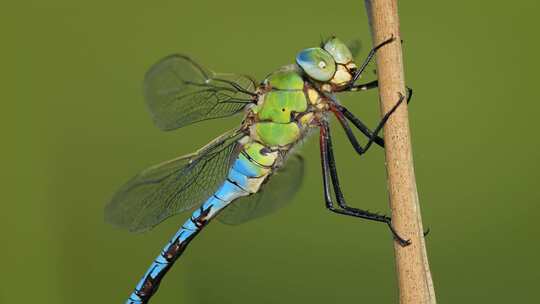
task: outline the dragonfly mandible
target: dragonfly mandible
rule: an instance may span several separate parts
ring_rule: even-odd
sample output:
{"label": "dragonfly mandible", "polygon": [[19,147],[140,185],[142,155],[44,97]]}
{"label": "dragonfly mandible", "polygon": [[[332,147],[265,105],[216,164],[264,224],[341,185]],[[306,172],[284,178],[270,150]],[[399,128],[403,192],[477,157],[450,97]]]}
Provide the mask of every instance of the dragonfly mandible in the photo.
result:
{"label": "dragonfly mandible", "polygon": [[[201,121],[245,113],[241,126],[225,133],[194,153],[173,159],[144,170],[129,181],[115,194],[105,209],[106,222],[135,231],[142,231],[150,229],[172,215],[197,207],[189,218],[157,256],[132,293],[126,303],[147,303],[157,290],[162,279],[191,241],[212,218],[216,217],[224,223],[237,224],[265,215],[277,209],[293,196],[300,184],[304,168],[302,158],[290,151],[312,130],[319,130],[320,150],[324,198],[328,211],[387,224],[396,240],[405,247],[410,242],[400,237],[393,228],[390,217],[349,206],[346,202],[339,182],[328,119],[331,114],[337,118],[356,152],[362,155],[374,144],[384,147],[384,141],[378,134],[390,116],[404,100],[404,94],[397,93],[395,105],[372,131],[337,100],[336,93],[373,89],[378,86],[377,80],[361,84],[356,83],[379,48],[395,41],[393,37],[374,47],[360,66],[354,64],[353,56],[347,45],[334,36],[317,47],[305,49],[298,53],[295,64],[285,66],[271,73],[259,85],[250,77],[244,75],[215,73],[205,68],[185,55],[171,55],[154,64],[145,76],[144,85],[145,99],[154,122],[161,130],[173,130]],[[354,134],[349,122],[368,138],[367,142],[363,147]],[[332,199],[332,189],[337,203]]]}

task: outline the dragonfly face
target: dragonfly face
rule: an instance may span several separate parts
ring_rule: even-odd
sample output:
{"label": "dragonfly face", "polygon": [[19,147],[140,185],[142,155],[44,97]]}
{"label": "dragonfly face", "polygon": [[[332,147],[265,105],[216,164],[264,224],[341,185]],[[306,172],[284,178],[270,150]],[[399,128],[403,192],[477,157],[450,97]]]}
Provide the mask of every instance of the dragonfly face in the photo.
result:
{"label": "dragonfly face", "polygon": [[342,41],[335,37],[332,37],[319,47],[304,49],[297,55],[296,60],[298,65],[308,77],[317,82],[323,91],[339,91],[347,87],[350,83],[356,71],[357,67],[353,60],[352,54],[348,47]]}

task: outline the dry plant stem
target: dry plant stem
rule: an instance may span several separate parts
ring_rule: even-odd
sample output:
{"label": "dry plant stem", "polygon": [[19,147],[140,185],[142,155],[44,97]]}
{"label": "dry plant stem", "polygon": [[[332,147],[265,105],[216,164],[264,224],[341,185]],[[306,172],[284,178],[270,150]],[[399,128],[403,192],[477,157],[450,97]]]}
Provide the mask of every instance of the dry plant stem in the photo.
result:
{"label": "dry plant stem", "polygon": [[[436,304],[436,299],[425,246],[418,196],[416,186],[409,127],[407,105],[403,103],[390,118],[384,128],[385,150],[386,156],[387,178],[393,225],[401,237],[411,240],[412,244],[404,248],[394,241],[396,268],[398,277],[399,297],[401,304]],[[377,69],[382,114],[387,113],[395,104],[399,97],[399,93],[406,95],[404,76],[398,13],[397,8],[397,0],[365,0],[374,46],[393,36],[396,40],[381,48],[377,53]]]}

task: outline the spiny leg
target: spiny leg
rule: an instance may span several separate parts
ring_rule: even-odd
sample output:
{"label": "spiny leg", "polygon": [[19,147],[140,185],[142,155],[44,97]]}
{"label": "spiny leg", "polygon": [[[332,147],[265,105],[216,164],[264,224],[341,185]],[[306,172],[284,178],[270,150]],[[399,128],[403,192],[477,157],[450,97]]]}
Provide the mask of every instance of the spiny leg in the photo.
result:
{"label": "spiny leg", "polygon": [[407,95],[407,103],[408,105],[411,100],[413,93],[413,89],[407,86],[406,85]]}
{"label": "spiny leg", "polygon": [[394,41],[395,39],[392,35],[390,38],[384,41],[378,45],[371,49],[368,55],[360,67],[355,73],[354,77],[352,78],[350,86],[352,87],[354,84],[359,78],[378,50],[385,45],[390,43]]}
{"label": "spiny leg", "polygon": [[[332,111],[336,116],[342,125],[346,133],[349,140],[357,152],[359,144],[351,130],[346,121],[343,120],[343,116],[350,120],[360,131],[368,137],[372,136],[373,132],[359,119],[351,112],[342,105],[337,104],[333,107],[340,112]],[[384,148],[384,140],[375,134],[373,141],[379,146]],[[408,105],[413,95],[413,89],[407,86],[407,99],[406,101]],[[371,82],[363,85],[375,84],[375,87],[369,87],[368,89],[372,88],[377,87],[378,81],[376,80]],[[426,231],[422,232],[425,238],[430,232],[429,226]],[[398,104],[391,111],[392,113],[399,104]],[[400,100],[398,103],[402,102]],[[392,227],[389,228],[393,229]]]}
{"label": "spiny leg", "polygon": [[331,211],[339,214],[353,216],[358,217],[358,216],[348,211],[339,209],[335,207],[332,199],[331,188],[331,177],[327,150],[327,141],[328,127],[326,123],[323,123],[326,125],[320,127],[320,148],[321,164],[323,180],[323,185],[325,201],[325,205],[327,209]]}
{"label": "spiny leg", "polygon": [[331,94],[325,94],[325,97],[332,101],[330,109],[334,114],[344,129],[351,143],[357,151],[359,150],[355,148],[360,146],[356,138],[352,132],[347,122],[343,116],[344,116],[352,122],[360,132],[361,132],[368,138],[372,138],[375,143],[381,147],[384,147],[384,140],[380,137],[376,135],[373,135],[373,133],[365,124],[352,114],[352,113],[339,103],[335,96]]}
{"label": "spiny leg", "polygon": [[[355,115],[342,105],[335,103],[334,107],[339,111],[356,126],[356,128],[368,137],[370,137],[373,132],[359,119]],[[378,87],[378,79],[373,81],[365,84],[361,84],[353,86],[349,91],[367,90]],[[408,105],[414,93],[411,87],[406,87],[407,92],[407,96],[406,101]],[[375,143],[384,148],[384,141],[378,135],[374,139]]]}
{"label": "spiny leg", "polygon": [[[357,153],[361,155],[365,152],[359,143],[351,128],[346,119],[346,118],[342,112],[336,108],[333,108],[332,111],[340,123],[346,134],[351,144]],[[368,128],[361,122],[361,128],[357,128],[368,138],[373,138],[374,142],[381,147],[384,147],[384,140],[380,137],[376,135],[373,135],[372,131]]]}
{"label": "spiny leg", "polygon": [[326,131],[321,125],[320,130],[319,142],[320,144],[320,153],[322,173],[323,181],[323,185],[325,201],[326,208],[332,211],[337,212],[333,204],[332,198],[330,190],[329,174],[329,170],[326,149],[327,151],[326,145],[327,141],[326,140]]}
{"label": "spiny leg", "polygon": [[[362,84],[352,85],[349,89],[348,87],[348,91],[353,92],[360,91],[364,91],[376,88],[378,87],[378,80],[375,80],[370,82]],[[413,94],[413,89],[407,86],[406,85],[407,95],[407,104],[409,104]]]}
{"label": "spiny leg", "polygon": [[[392,108],[388,113],[386,113],[372,133],[366,126],[350,112],[344,107],[340,105],[334,105],[336,109],[340,111],[343,115],[351,120],[355,126],[370,138],[364,147],[360,145],[354,136],[348,124],[341,115],[336,115],[342,126],[347,134],[350,141],[357,153],[361,155],[365,153],[371,146],[373,142],[375,142],[384,148],[384,142],[378,135],[378,134],[385,124],[391,115],[398,107],[402,103],[404,96],[399,92],[399,100]],[[371,133],[370,135],[367,134]]]}
{"label": "spiny leg", "polygon": [[[330,132],[327,122],[321,122],[320,136],[321,154],[321,160],[322,164],[324,189],[326,205],[327,209],[336,213],[361,218],[368,220],[386,223],[392,233],[394,238],[398,241],[401,246],[406,246],[410,244],[410,240],[405,240],[399,236],[392,226],[390,217],[355,208],[349,207],[346,203],[340,186],[334,157]],[[330,191],[330,186],[328,181],[328,177],[330,175],[338,205],[343,209],[335,208],[332,201]]]}
{"label": "spiny leg", "polygon": [[[349,140],[355,149],[359,154],[363,154],[365,152],[358,152],[366,149],[360,147],[356,138],[353,134],[348,124],[343,118],[344,116],[355,125],[356,128],[372,141],[381,147],[384,147],[384,140],[378,136],[376,132],[372,132],[364,123],[345,107],[339,104],[333,95],[326,94],[326,97],[333,101],[331,110],[336,116],[346,133]],[[356,88],[364,87],[368,89],[374,88],[378,86],[378,81],[376,80],[371,82],[354,86]],[[413,92],[411,88],[407,87],[407,103],[409,103]],[[389,118],[385,116],[378,125],[383,124]],[[394,111],[397,105],[386,115],[388,116]],[[367,149],[370,144],[368,142]]]}
{"label": "spiny leg", "polygon": [[363,149],[365,153],[369,148],[374,141],[380,130],[383,128],[387,121],[390,117],[396,110],[402,102],[404,98],[404,96],[400,93],[398,93],[399,97],[399,99],[396,103],[383,117],[380,121],[376,128],[375,128],[373,132],[372,137],[371,136]]}
{"label": "spiny leg", "polygon": [[[350,128],[347,123],[343,119],[343,115],[356,126],[355,127],[374,142],[381,147],[384,147],[384,140],[377,135],[377,131],[371,131],[364,123],[345,107],[339,104],[335,103],[332,110],[344,128],[350,141],[351,139],[349,134],[350,132],[352,136],[352,131],[350,131]],[[387,113],[379,123],[379,126],[384,126],[384,124],[388,118],[402,101],[402,96],[400,93],[400,99],[396,105]],[[412,95],[412,89],[408,88],[407,102],[409,102]],[[351,144],[355,145],[354,144],[351,140]]]}
{"label": "spiny leg", "polygon": [[358,130],[363,133],[366,137],[371,138],[373,137],[373,141],[379,146],[384,148],[384,140],[377,135],[373,135],[373,132],[361,121],[356,117],[347,109],[344,106],[336,104],[333,107],[332,111],[344,129],[350,141],[353,146],[358,151],[355,145],[359,145],[356,139],[351,130],[349,125],[345,119],[346,118],[353,123]]}
{"label": "spiny leg", "polygon": [[378,87],[378,80],[374,80],[372,81],[367,83],[354,85],[351,86],[346,90],[352,92],[360,91],[364,91],[376,88]]}

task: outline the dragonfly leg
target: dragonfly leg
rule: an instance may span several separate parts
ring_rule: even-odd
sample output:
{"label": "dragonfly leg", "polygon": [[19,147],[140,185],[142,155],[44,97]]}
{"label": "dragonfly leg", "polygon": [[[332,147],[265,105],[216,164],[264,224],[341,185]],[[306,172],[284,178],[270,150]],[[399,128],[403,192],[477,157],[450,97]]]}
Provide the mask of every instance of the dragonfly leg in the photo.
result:
{"label": "dragonfly leg", "polygon": [[[353,92],[358,91],[363,91],[372,89],[378,87],[378,79],[367,83],[354,85],[347,90]],[[406,86],[407,94],[407,103],[408,105],[412,97],[413,91],[411,87]]]}
{"label": "dragonfly leg", "polygon": [[360,67],[355,73],[351,81],[350,87],[351,86],[352,87],[356,81],[357,81],[365,69],[373,58],[377,51],[385,45],[390,43],[394,41],[395,37],[392,35],[390,38],[384,41],[378,45],[371,49],[368,55],[361,65]]}
{"label": "dragonfly leg", "polygon": [[357,91],[364,91],[376,88],[378,87],[378,80],[375,80],[370,82],[362,84],[353,85],[348,88],[348,91],[354,92]]}
{"label": "dragonfly leg", "polygon": [[[406,240],[399,236],[399,235],[392,226],[391,218],[387,216],[348,206],[345,200],[340,186],[334,157],[330,132],[328,124],[326,122],[322,122],[320,132],[320,147],[323,178],[323,186],[326,205],[326,208],[333,212],[344,215],[362,218],[368,220],[379,222],[386,223],[392,233],[394,238],[398,241],[401,246],[406,246],[410,244],[410,240]],[[330,185],[329,178],[330,178],[338,204],[341,209],[335,207],[333,203],[330,191]]]}
{"label": "dragonfly leg", "polygon": [[369,138],[373,138],[373,142],[379,146],[384,148],[384,140],[380,137],[378,135],[374,135],[372,131],[359,119],[355,116],[346,108],[340,105],[337,105],[333,107],[332,111],[344,129],[349,140],[355,149],[359,154],[364,154],[363,150],[360,146],[346,119],[349,119],[355,126],[358,130],[362,132],[365,136]]}
{"label": "dragonfly leg", "polygon": [[407,86],[406,85],[407,93],[407,103],[408,105],[412,97],[413,93],[413,89]]}
{"label": "dragonfly leg", "polygon": [[[385,114],[373,132],[372,132],[357,118],[349,111],[344,107],[340,105],[333,105],[337,111],[333,111],[340,122],[346,133],[349,140],[358,154],[362,155],[370,148],[373,142],[377,144],[382,147],[384,147],[384,140],[378,136],[378,134],[385,124],[389,118],[397,108],[403,101],[404,97],[400,92],[399,95],[399,100],[392,108],[389,112]],[[365,146],[363,147],[359,144],[351,130],[347,122],[344,117],[348,118],[360,131],[366,135],[369,139]]]}

